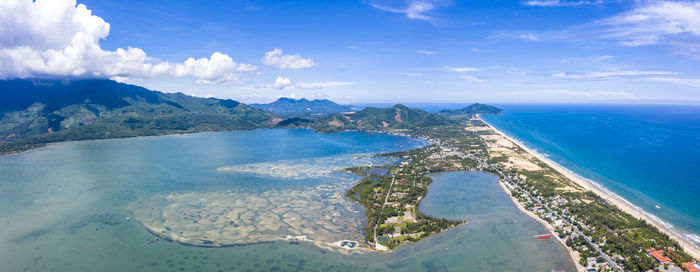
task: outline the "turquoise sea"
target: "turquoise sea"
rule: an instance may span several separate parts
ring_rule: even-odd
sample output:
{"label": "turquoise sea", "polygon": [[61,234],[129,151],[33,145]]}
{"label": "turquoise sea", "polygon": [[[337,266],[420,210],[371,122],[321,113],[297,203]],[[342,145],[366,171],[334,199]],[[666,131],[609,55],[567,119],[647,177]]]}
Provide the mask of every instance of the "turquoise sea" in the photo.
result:
{"label": "turquoise sea", "polygon": [[[342,253],[326,244],[341,239],[362,240],[364,219],[362,208],[341,196],[358,178],[335,170],[349,166],[387,163],[364,155],[375,153],[412,149],[426,144],[423,140],[372,133],[317,134],[307,130],[256,130],[155,137],[62,143],[20,154],[0,157],[0,262],[2,271],[518,271],[574,270],[564,247],[553,241],[537,241],[531,236],[545,231],[544,227],[520,212],[497,185],[495,176],[482,173],[448,173],[437,175],[420,210],[433,215],[467,219],[469,223],[421,242],[400,248],[392,253]],[[287,236],[306,236],[317,244],[299,240],[279,240]],[[192,246],[192,242],[207,245],[222,243],[223,247]],[[164,238],[187,240],[188,245]],[[168,234],[157,240],[153,232]]]}
{"label": "turquoise sea", "polygon": [[482,116],[485,120],[500,130],[581,176],[589,179],[655,216],[674,231],[700,246],[700,140],[700,106],[670,105],[498,105],[506,111],[500,115]]}

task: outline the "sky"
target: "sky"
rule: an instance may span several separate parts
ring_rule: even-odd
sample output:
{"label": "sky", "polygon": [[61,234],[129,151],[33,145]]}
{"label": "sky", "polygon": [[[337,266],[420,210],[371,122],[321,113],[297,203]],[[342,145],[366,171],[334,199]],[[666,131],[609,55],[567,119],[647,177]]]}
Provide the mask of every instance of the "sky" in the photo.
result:
{"label": "sky", "polygon": [[328,99],[344,103],[398,102],[409,103],[462,103],[678,103],[700,104],[700,1],[615,1],[611,0],[449,1],[413,0],[385,1],[247,1],[35,0],[1,0],[0,5],[0,79],[29,78],[107,78],[166,92],[179,92],[202,97],[230,98],[248,103],[272,101],[280,97]]}

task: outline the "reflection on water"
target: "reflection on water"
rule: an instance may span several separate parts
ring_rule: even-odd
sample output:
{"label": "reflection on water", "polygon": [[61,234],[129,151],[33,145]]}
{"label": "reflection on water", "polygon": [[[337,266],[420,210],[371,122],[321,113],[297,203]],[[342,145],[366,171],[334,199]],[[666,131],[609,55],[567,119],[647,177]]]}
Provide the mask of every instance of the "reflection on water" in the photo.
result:
{"label": "reflection on water", "polygon": [[[492,220],[474,220],[482,217],[467,217],[470,224],[388,254],[340,254],[306,242],[286,240],[232,247],[196,247],[156,238],[145,226],[204,244],[209,240],[225,244],[293,235],[306,235],[311,239],[330,242],[339,239],[360,240],[364,217],[360,207],[340,197],[352,184],[354,177],[338,173],[308,176],[297,179],[284,178],[261,171],[216,171],[223,166],[248,165],[281,162],[285,165],[322,163],[356,155],[409,149],[424,143],[413,139],[368,133],[345,133],[321,135],[305,130],[260,130],[59,144],[46,149],[0,158],[0,261],[3,271],[330,271],[438,271],[442,269],[496,271],[518,267],[528,271],[546,271],[567,260],[555,244],[533,243],[529,240],[519,241],[521,234],[537,231],[542,227],[525,217],[512,213],[497,214]],[[495,207],[512,210],[510,202],[494,199]],[[540,257],[524,258],[522,252],[535,249]],[[484,190],[504,197],[499,188],[486,186]],[[469,199],[483,192],[473,192]],[[436,191],[432,187],[427,199]]]}

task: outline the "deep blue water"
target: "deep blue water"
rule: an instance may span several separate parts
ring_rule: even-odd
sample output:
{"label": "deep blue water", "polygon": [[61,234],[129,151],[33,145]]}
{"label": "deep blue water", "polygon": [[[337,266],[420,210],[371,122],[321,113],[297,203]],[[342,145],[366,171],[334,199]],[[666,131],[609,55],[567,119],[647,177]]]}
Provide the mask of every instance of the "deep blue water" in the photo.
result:
{"label": "deep blue water", "polygon": [[485,120],[502,131],[578,174],[599,183],[627,200],[673,225],[675,230],[680,233],[700,234],[700,144],[700,107],[680,105],[498,105],[506,111],[502,115],[482,116]]}

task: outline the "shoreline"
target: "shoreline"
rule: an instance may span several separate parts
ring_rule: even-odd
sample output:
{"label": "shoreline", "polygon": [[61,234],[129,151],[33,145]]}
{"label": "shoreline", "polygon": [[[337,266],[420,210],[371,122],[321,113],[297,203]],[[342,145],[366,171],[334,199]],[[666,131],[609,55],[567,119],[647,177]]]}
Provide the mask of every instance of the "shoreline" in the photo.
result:
{"label": "shoreline", "polygon": [[566,245],[565,241],[560,238],[555,232],[555,228],[549,223],[545,221],[530,211],[524,208],[518,200],[513,196],[511,191],[505,186],[500,179],[497,183],[503,190],[507,194],[510,199],[521,212],[527,215],[541,224],[552,234],[553,238],[566,249],[567,252],[578,271],[582,272],[587,270],[579,263],[579,258],[578,254],[573,251],[570,247]]}
{"label": "shoreline", "polygon": [[509,140],[519,147],[546,164],[553,169],[585,190],[591,191],[626,213],[630,214],[636,218],[643,220],[656,228],[678,242],[683,249],[695,258],[700,258],[700,248],[688,241],[681,235],[671,230],[653,218],[654,215],[632,204],[628,201],[612,192],[608,192],[604,190],[597,184],[584,178],[528,147],[506,134],[497,129],[489,123],[477,115],[477,118],[486,124],[493,131]]}

